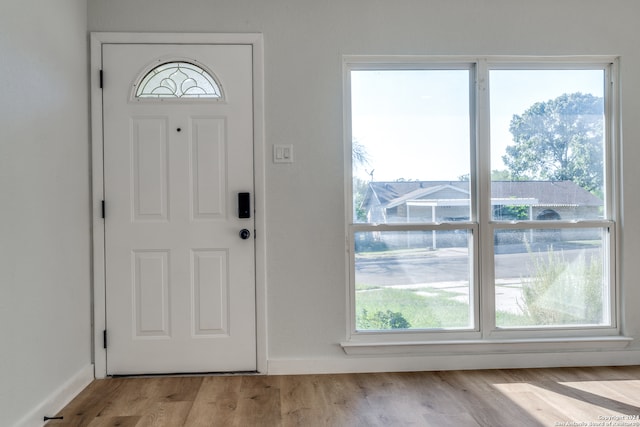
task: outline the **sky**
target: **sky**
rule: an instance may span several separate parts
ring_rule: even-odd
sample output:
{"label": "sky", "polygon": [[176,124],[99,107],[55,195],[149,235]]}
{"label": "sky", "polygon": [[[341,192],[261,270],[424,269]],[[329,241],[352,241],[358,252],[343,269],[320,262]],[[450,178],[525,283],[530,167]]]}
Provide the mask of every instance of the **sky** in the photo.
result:
{"label": "sky", "polygon": [[[456,180],[461,176],[469,173],[470,133],[470,70],[353,70],[351,74],[352,138],[365,147],[369,160],[368,164],[354,168],[354,175],[367,180],[385,181],[406,180]],[[490,87],[491,170],[506,169],[501,158],[512,139],[508,127],[514,114],[521,114],[535,103],[551,100],[565,93],[583,92],[603,97],[604,75],[603,70],[490,70]]]}

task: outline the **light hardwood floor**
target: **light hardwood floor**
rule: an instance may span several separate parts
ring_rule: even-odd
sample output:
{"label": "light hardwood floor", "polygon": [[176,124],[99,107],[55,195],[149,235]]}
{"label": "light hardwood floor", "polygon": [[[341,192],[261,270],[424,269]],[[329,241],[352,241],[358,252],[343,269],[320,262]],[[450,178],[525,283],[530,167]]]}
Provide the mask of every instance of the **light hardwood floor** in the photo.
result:
{"label": "light hardwood floor", "polygon": [[499,427],[583,425],[640,426],[640,366],[634,367],[612,367],[392,373],[288,376],[217,376],[121,378],[94,381],[59,414],[64,420],[47,422],[47,426],[135,427],[150,426],[306,426],[484,426]]}

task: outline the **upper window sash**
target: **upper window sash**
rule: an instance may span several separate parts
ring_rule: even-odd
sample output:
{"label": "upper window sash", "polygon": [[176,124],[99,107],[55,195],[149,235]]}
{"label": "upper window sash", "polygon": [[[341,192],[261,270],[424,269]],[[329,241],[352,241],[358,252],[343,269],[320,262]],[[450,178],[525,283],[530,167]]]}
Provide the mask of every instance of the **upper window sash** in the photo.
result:
{"label": "upper window sash", "polygon": [[[494,172],[505,166],[493,156],[480,163],[484,176],[491,175],[492,200],[498,193],[505,198],[492,201],[491,206],[484,206],[490,214],[486,217],[493,221],[536,220],[610,220],[616,218],[615,201],[615,148],[612,144],[615,118],[613,84],[617,61],[613,58],[552,59],[542,58],[540,62],[495,60],[487,62],[482,70],[486,77],[480,79],[489,83],[483,103],[490,113],[482,121],[482,125],[489,123],[491,127],[485,131],[485,137],[480,142],[482,152],[498,152],[503,149],[500,144],[496,126],[502,110],[517,96],[517,81],[519,76],[523,84],[540,86],[538,97],[527,110],[521,107],[511,112],[511,137],[515,139],[534,131],[536,113],[542,115],[543,108],[554,109],[560,116],[560,123],[575,124],[573,142],[567,143],[569,166],[572,162],[571,157],[590,156],[590,170],[581,178],[579,172],[570,172],[574,182],[567,181],[561,173],[553,174],[553,165],[546,166],[543,162],[550,160],[542,158],[532,167],[522,164],[523,176],[504,177],[494,176]],[[527,179],[527,174],[534,179],[545,181],[540,183],[524,183]],[[588,147],[584,154],[577,154],[576,147]],[[510,127],[507,122],[501,125],[503,133]],[[535,174],[535,167],[539,167],[540,176]],[[562,212],[552,209],[555,204]],[[593,173],[599,176],[594,181]],[[575,110],[573,105],[582,106]],[[545,204],[551,207],[545,210]]]}
{"label": "upper window sash", "polygon": [[[409,62],[413,57],[405,57],[371,63],[371,57],[346,57],[344,65],[345,137],[349,142],[346,146],[345,166],[348,178],[347,205],[352,207],[348,213],[350,224],[401,224],[405,223],[428,224],[475,221],[476,188],[473,157],[475,149],[475,87],[476,75],[475,64],[469,61]],[[457,163],[460,176],[467,176],[466,182],[457,178],[443,180],[441,175],[424,174],[435,166]],[[398,136],[382,142],[371,141],[375,138],[362,137],[361,132],[365,120],[378,127],[375,132],[379,135],[395,132]],[[379,119],[386,113],[392,122],[400,114],[407,115],[384,129]],[[457,124],[448,124],[438,118],[439,113],[457,117]],[[410,139],[425,135],[420,147],[416,147]],[[444,216],[440,214],[442,205],[447,205],[450,212]],[[379,167],[368,162],[367,155],[373,155]],[[410,91],[417,91],[414,99],[405,98]],[[386,159],[401,168],[385,165]],[[380,145],[387,145],[387,151],[380,151]],[[409,89],[409,81],[418,86]],[[408,163],[419,164],[413,170]],[[455,79],[456,84],[449,86],[451,79]],[[433,106],[418,105],[420,101]],[[416,114],[421,114],[420,120],[414,118]],[[376,75],[381,85],[376,86]],[[462,84],[467,90],[459,91]],[[438,133],[445,137],[433,137]],[[358,155],[365,153],[364,160]]]}

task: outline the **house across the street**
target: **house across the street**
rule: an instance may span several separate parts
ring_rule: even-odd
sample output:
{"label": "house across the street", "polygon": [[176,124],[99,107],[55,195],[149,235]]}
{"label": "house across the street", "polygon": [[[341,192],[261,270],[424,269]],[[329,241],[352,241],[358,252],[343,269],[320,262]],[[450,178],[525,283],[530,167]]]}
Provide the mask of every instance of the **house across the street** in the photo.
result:
{"label": "house across the street", "polygon": [[[438,223],[470,220],[470,181],[409,181],[387,182],[369,182],[359,211],[366,215],[366,219],[361,216],[357,221],[375,224],[394,223]],[[492,220],[498,221],[535,220],[577,220],[600,219],[603,214],[603,201],[599,198],[571,181],[491,181],[491,196]],[[503,231],[496,233],[496,242],[522,241],[524,234]],[[557,239],[557,234],[553,235],[548,232],[537,232],[537,240]],[[589,230],[576,230],[571,233],[576,237],[589,238]],[[428,237],[428,244],[436,246],[436,238]],[[453,240],[449,239],[439,239],[442,245]],[[532,232],[525,235],[535,240],[536,235]],[[396,240],[389,235],[385,240],[389,242]],[[435,236],[435,232],[417,232]],[[407,242],[406,238],[400,238],[400,242]],[[448,232],[438,232],[444,237]]]}
{"label": "house across the street", "polygon": [[[470,181],[400,181],[398,182],[369,182],[361,207],[366,213],[368,223],[428,222],[469,221],[470,201]],[[491,201],[494,220],[544,220],[548,219],[565,220],[602,218],[603,200],[570,181],[492,181],[491,186]]]}

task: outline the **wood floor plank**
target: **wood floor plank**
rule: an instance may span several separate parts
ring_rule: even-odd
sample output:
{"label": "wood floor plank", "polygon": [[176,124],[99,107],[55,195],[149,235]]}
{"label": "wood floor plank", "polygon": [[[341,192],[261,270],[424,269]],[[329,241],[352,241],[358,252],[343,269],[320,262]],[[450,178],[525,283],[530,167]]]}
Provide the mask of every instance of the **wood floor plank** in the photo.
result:
{"label": "wood floor plank", "polygon": [[198,394],[201,385],[205,377],[165,377],[163,378],[159,378],[154,394],[160,401],[169,402],[193,402]]}
{"label": "wood floor plank", "polygon": [[[503,388],[505,396],[503,403],[503,408],[507,408],[510,406],[517,406],[520,408],[526,408],[526,422],[530,425],[536,425],[553,426],[561,420],[565,420],[566,415],[555,406],[550,405],[547,400],[543,399],[534,391],[529,387],[525,387],[507,388]],[[512,425],[516,424],[521,425],[517,415],[507,415],[505,418],[509,417],[512,421]],[[512,414],[515,412],[511,409],[508,413]]]}
{"label": "wood floor plank", "polygon": [[281,377],[273,376],[254,376],[252,377],[243,377],[238,400],[237,408],[232,425],[240,427],[249,426],[279,426],[281,423],[281,410],[280,385]]}
{"label": "wood floor plank", "polygon": [[185,425],[185,423],[193,404],[191,401],[180,401],[176,402],[157,402],[147,410],[135,426],[138,427],[172,427]]}
{"label": "wood floor plank", "polygon": [[503,396],[489,385],[490,384],[482,380],[482,373],[478,371],[441,372],[441,375],[450,388],[455,391],[457,401],[459,402],[461,411],[471,415],[479,425],[510,425],[516,418],[518,421],[518,425],[523,426],[536,425],[535,420],[531,420],[526,412],[520,411],[518,407],[510,405],[506,405],[501,408],[499,404],[504,402]]}
{"label": "wood floor plank", "polygon": [[387,426],[393,425],[412,426],[423,426],[428,413],[426,409],[422,408],[420,396],[410,391],[405,387],[407,374],[397,373],[378,373],[369,375],[361,375],[357,377],[356,382],[363,391],[371,409],[371,416],[375,418],[376,424]]}
{"label": "wood floor plank", "polygon": [[249,375],[139,378],[119,378],[94,381],[59,413],[65,420],[51,420],[46,426],[135,427],[208,427],[212,426],[263,427],[346,427],[409,426],[444,427],[454,426],[485,427],[514,425],[535,427],[557,425],[562,422],[595,423],[603,416],[640,415],[640,366],[628,367],[523,369],[504,370],[274,376]]}
{"label": "wood floor plank", "polygon": [[590,381],[585,383],[575,382],[566,383],[565,385],[577,388],[584,391],[594,393],[604,397],[608,397],[622,403],[634,408],[631,412],[636,414],[640,414],[640,383],[632,380],[617,380],[613,381]]}
{"label": "wood floor plank", "polygon": [[75,427],[86,426],[99,416],[110,400],[120,393],[121,382],[110,379],[94,380],[89,386],[88,386],[71,402],[56,415],[63,417],[63,420],[53,420],[48,422],[46,426],[60,426]]}
{"label": "wood floor plank", "polygon": [[229,426],[234,424],[235,417],[243,379],[241,376],[222,376],[220,377],[208,377],[204,378],[189,414],[185,422],[185,426],[204,427],[215,425]]}
{"label": "wood floor plank", "polygon": [[320,375],[308,375],[304,376],[286,376],[282,378],[281,385],[281,401],[282,427],[323,425],[327,425],[328,421],[325,417],[328,412],[329,407],[324,390],[328,376]]}
{"label": "wood floor plank", "polygon": [[481,427],[481,426],[469,413],[461,413],[453,415],[429,414],[424,416],[424,424],[420,424],[421,426],[428,427]]}
{"label": "wood floor plank", "polygon": [[429,419],[443,419],[461,414],[464,411],[460,404],[460,395],[461,391],[453,389],[445,380],[445,376],[438,372],[428,372],[421,375],[411,376],[404,377],[405,386],[408,387],[409,393],[420,396],[421,405],[426,412],[425,418]]}
{"label": "wood floor plank", "polygon": [[114,416],[112,417],[109,416],[105,417],[100,417],[96,418],[88,424],[88,427],[136,427],[141,417],[139,416]]}
{"label": "wood floor plank", "polygon": [[[101,417],[128,416],[134,416],[143,413],[150,408],[154,401],[153,394],[158,382],[158,378],[129,378],[123,379],[119,378],[113,380],[120,382],[119,394],[108,399],[104,408],[97,416]],[[129,396],[129,399],[123,399],[122,396]]]}
{"label": "wood floor plank", "polygon": [[322,392],[324,402],[326,402],[328,414],[325,414],[326,425],[333,426],[376,426],[380,425],[376,420],[369,402],[366,400],[366,394],[357,381],[360,375],[354,374],[343,374],[339,375],[327,375]]}

